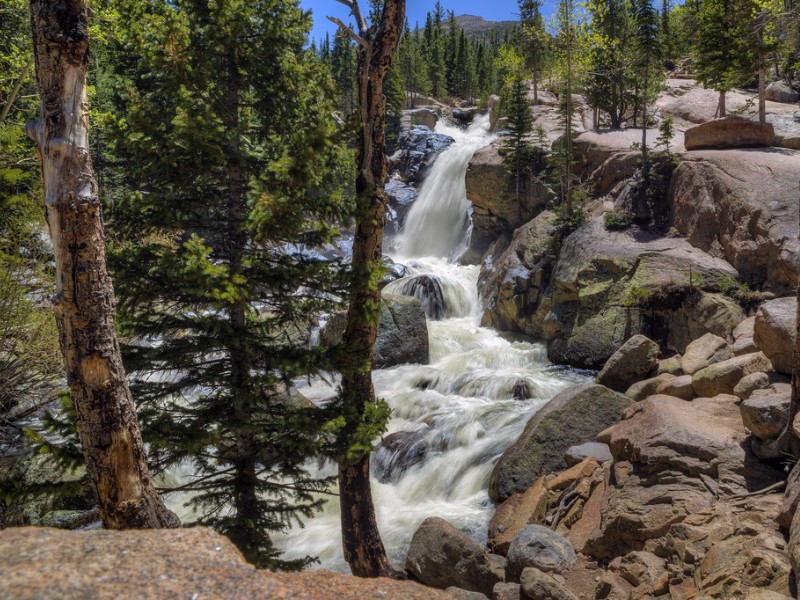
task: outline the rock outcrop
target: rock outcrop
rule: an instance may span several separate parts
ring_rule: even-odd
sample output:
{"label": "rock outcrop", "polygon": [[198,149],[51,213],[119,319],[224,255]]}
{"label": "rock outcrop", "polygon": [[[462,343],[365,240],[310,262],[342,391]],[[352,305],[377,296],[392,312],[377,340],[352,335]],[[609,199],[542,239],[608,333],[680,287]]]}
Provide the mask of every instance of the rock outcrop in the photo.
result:
{"label": "rock outcrop", "polygon": [[790,104],[796,104],[800,98],[800,92],[785,81],[774,81],[767,85],[765,92],[765,96],[766,100],[776,102]]}
{"label": "rock outcrop", "polygon": [[467,199],[473,204],[472,222],[473,226],[470,247],[461,260],[467,264],[478,264],[489,246],[503,236],[510,237],[516,229],[531,220],[542,211],[553,198],[552,192],[544,185],[535,180],[521,179],[518,191],[516,181],[509,177],[500,154],[500,142],[495,142],[490,145],[477,151],[469,163],[466,176]]}
{"label": "rock outcrop", "polygon": [[429,128],[422,125],[417,125],[402,134],[398,142],[400,150],[393,160],[401,177],[408,183],[415,183],[420,181],[427,167],[437,155],[454,143],[454,139],[443,134],[435,133]]}
{"label": "rock outcrop", "polygon": [[520,438],[501,456],[492,473],[489,484],[489,496],[496,502],[502,502],[516,493],[525,493],[540,476],[563,469],[564,463],[564,454],[571,446],[593,440],[600,431],[621,419],[624,412],[632,403],[629,399],[600,385],[586,384],[569,388],[552,399],[531,418]]}
{"label": "rock outcrop", "polygon": [[739,150],[694,152],[682,159],[672,175],[669,193],[671,224],[697,249],[725,259],[739,272],[742,279],[754,289],[763,289],[780,294],[791,294],[797,284],[800,255],[798,204],[795,191],[800,153],[788,150]]}
{"label": "rock outcrop", "polygon": [[424,600],[447,599],[447,594],[412,582],[383,579],[364,579],[323,571],[295,574],[275,573],[257,570],[245,561],[241,554],[227,538],[206,528],[158,530],[98,531],[68,531],[31,527],[6,529],[0,532],[0,597],[10,600],[53,598],[67,600],[135,598],[145,600],[161,600],[165,598],[195,598],[318,600],[333,598],[356,600],[371,597]]}

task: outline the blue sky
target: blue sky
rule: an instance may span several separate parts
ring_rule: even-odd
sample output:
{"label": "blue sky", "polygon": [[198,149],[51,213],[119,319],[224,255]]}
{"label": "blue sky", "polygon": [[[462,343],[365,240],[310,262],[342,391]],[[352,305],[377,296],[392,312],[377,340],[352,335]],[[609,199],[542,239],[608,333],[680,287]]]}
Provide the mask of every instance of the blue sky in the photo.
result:
{"label": "blue sky", "polygon": [[[509,20],[516,20],[518,16],[518,0],[441,0],[445,10],[453,10],[457,15],[464,14],[478,15],[492,21]],[[318,40],[324,37],[326,32],[333,32],[335,26],[326,19],[327,15],[338,17],[344,20],[348,15],[347,7],[333,0],[300,0],[303,8],[313,11],[314,25],[312,32],[312,37]],[[436,0],[407,0],[407,16],[412,27],[418,21],[420,25],[424,25],[426,13],[434,8]],[[362,9],[367,10],[368,0],[361,0]],[[545,12],[549,12],[546,6],[552,2],[545,2]]]}

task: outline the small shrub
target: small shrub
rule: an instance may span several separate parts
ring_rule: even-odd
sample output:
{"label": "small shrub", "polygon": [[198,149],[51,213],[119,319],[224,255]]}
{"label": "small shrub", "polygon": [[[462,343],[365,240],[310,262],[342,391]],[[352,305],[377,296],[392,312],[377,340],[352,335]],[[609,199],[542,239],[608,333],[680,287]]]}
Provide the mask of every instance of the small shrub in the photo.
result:
{"label": "small shrub", "polygon": [[630,227],[632,223],[632,217],[628,214],[624,212],[616,210],[604,212],[604,221],[605,227],[609,230],[621,230]]}

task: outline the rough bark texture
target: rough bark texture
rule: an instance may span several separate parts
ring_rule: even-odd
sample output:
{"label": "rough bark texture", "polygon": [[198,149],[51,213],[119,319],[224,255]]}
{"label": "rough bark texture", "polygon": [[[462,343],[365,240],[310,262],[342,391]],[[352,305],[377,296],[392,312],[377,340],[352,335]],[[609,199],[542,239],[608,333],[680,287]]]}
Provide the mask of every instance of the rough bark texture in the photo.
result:
{"label": "rough bark texture", "polygon": [[[405,15],[405,0],[385,0],[380,22],[370,30],[360,26],[359,36],[362,40],[358,74],[360,132],[358,166],[356,185],[358,220],[353,249],[353,280],[344,343],[353,362],[342,372],[342,392],[345,414],[349,426],[358,425],[368,404],[376,401],[372,382],[371,369],[380,311],[380,293],[376,274],[382,263],[382,248],[387,200],[383,188],[387,175],[384,125],[386,110],[386,99],[383,92],[383,83],[402,32]],[[353,574],[363,577],[396,576],[385,551],[376,522],[369,478],[369,455],[365,455],[353,463],[343,464],[338,469],[344,554]],[[363,24],[363,19],[358,18],[358,7],[356,2],[342,1],[350,6],[357,21]]]}
{"label": "rough bark texture", "polygon": [[104,526],[112,529],[172,527],[180,526],[177,517],[166,508],[152,484],[133,402],[122,363],[115,328],[115,302],[111,281],[106,269],[100,204],[89,153],[86,79],[88,60],[88,6],[86,0],[31,0],[31,14],[40,102],[40,119],[28,124],[28,133],[37,142],[43,174],[47,221],[54,247],[56,268],[56,291],[52,299],[59,332],[59,341],[65,364],[88,474],[95,489]]}

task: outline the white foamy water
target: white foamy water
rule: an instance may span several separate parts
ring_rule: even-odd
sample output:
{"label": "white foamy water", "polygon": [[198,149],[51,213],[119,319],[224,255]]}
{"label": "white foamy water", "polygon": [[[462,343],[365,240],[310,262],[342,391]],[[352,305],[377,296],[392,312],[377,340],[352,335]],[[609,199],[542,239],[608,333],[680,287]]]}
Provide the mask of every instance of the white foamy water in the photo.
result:
{"label": "white foamy water", "polygon": [[[499,455],[518,438],[530,417],[560,390],[585,379],[581,374],[549,364],[544,345],[515,340],[479,325],[481,311],[476,285],[480,267],[454,264],[469,244],[470,204],[466,199],[465,172],[473,153],[495,139],[488,132],[488,117],[481,117],[466,131],[439,122],[436,130],[456,139],[432,164],[400,235],[387,245],[394,260],[409,267],[407,276],[387,286],[384,292],[414,295],[422,300],[429,318],[430,365],[406,365],[374,372],[375,392],[393,408],[386,440],[400,440],[397,446],[379,447],[373,458],[373,493],[379,529],[391,560],[402,566],[412,535],[424,518],[438,516],[483,542],[493,509],[487,493],[488,478]],[[321,568],[348,571],[342,552],[338,501],[333,497],[320,515],[274,540],[288,559],[319,556]],[[311,400],[322,400],[335,394],[335,386],[318,381],[300,389]],[[336,473],[332,465],[319,472]]]}

